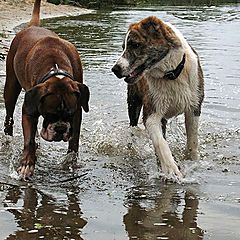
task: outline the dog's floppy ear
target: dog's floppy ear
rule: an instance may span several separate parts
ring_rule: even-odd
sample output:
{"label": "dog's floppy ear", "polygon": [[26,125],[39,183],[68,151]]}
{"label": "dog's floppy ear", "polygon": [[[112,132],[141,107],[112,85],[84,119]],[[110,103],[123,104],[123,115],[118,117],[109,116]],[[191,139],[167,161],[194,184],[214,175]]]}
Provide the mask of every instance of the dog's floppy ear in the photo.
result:
{"label": "dog's floppy ear", "polygon": [[151,17],[147,17],[142,23],[142,26],[144,30],[145,30],[147,34],[152,36],[156,38],[159,38],[163,36],[166,40],[174,46],[181,46],[181,42],[174,32],[174,30],[161,20],[154,16],[149,16]]}
{"label": "dog's floppy ear", "polygon": [[33,115],[31,116],[37,115],[39,114],[38,109],[39,104],[41,99],[43,95],[43,90],[41,86],[36,86],[34,87],[25,93],[24,102],[24,109],[28,115]]}
{"label": "dog's floppy ear", "polygon": [[88,104],[90,96],[90,92],[88,87],[84,84],[80,84],[82,83],[78,84],[78,86],[80,94],[80,103],[85,112],[89,112],[89,104]]}
{"label": "dog's floppy ear", "polygon": [[161,32],[159,32],[159,28],[160,28],[158,19],[156,17],[152,16],[151,16],[147,18],[141,23],[143,29],[146,31],[147,35],[151,35],[157,38],[160,33],[161,35]]}

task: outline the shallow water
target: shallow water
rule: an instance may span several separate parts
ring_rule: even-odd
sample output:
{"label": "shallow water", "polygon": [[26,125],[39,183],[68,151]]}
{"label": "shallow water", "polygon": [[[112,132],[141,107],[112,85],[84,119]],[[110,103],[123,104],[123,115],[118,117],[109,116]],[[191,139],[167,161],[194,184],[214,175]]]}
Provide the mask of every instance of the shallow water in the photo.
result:
{"label": "shallow water", "polygon": [[[34,178],[29,184],[17,181],[15,171],[23,145],[21,126],[21,105],[23,93],[18,102],[15,117],[14,138],[7,137],[0,133],[1,148],[0,153],[1,162],[0,193],[0,239],[98,239],[108,240],[137,239],[146,240],[159,239],[190,240],[195,239],[234,240],[240,239],[240,122],[240,83],[239,79],[240,39],[239,25],[240,21],[239,5],[212,7],[199,6],[195,7],[163,7],[155,6],[99,12],[72,18],[61,18],[49,20],[43,24],[75,44],[80,52],[84,67],[84,78],[91,91],[90,112],[84,115],[81,136],[81,146],[77,166],[71,165],[71,156],[66,156],[66,143],[48,143],[39,138],[38,160]],[[185,135],[182,116],[172,119],[169,124],[167,137],[174,155],[186,176],[182,184],[163,182],[157,168],[155,156],[150,140],[141,123],[138,128],[128,128],[126,96],[126,84],[111,73],[110,69],[121,52],[122,40],[129,24],[150,15],[155,15],[175,25],[199,53],[205,76],[205,95],[200,127],[200,161],[195,162],[183,160]],[[1,96],[0,105],[1,126],[5,115],[4,104]],[[2,95],[5,74],[1,74],[0,90]],[[0,62],[0,70],[4,72],[4,63]]]}

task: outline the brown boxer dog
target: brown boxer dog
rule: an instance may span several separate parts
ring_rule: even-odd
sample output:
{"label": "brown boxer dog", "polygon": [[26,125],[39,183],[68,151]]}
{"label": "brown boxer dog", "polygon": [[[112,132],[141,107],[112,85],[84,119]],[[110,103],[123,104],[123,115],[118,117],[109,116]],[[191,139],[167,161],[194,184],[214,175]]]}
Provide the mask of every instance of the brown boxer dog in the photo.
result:
{"label": "brown boxer dog", "polygon": [[87,86],[83,84],[83,74],[82,67],[79,55],[74,45],[67,41],[62,39],[55,33],[40,26],[40,8],[41,0],[36,0],[33,9],[32,18],[28,26],[17,34],[13,40],[6,61],[6,81],[4,91],[4,96],[6,111],[5,126],[4,130],[5,134],[13,136],[13,115],[17,99],[20,93],[22,88],[26,91],[22,109],[22,123],[24,139],[24,147],[23,154],[18,171],[22,179],[27,179],[33,174],[36,160],[36,147],[35,138],[39,116],[44,117],[42,128],[40,135],[47,141],[69,141],[68,152],[78,152],[80,129],[82,118],[82,107],[85,112],[89,111],[88,103],[90,94]]}

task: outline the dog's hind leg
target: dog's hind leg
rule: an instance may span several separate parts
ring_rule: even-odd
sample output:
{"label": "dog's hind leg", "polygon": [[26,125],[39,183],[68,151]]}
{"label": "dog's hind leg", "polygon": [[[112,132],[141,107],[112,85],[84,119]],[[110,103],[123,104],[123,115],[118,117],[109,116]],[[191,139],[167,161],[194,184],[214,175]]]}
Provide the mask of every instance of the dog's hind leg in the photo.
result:
{"label": "dog's hind leg", "polygon": [[11,55],[7,57],[6,68],[6,80],[4,90],[4,98],[6,111],[6,115],[4,125],[4,134],[12,136],[13,134],[13,126],[14,122],[13,119],[13,115],[16,103],[19,95],[21,91],[21,87],[18,81],[13,68],[13,59],[11,59]]}
{"label": "dog's hind leg", "polygon": [[185,112],[185,123],[187,139],[186,154],[186,158],[191,159],[197,159],[199,158],[198,149],[198,131],[199,119],[201,112],[201,107],[204,97],[204,81],[202,69],[198,58],[198,79],[199,83],[198,88],[199,99],[198,106],[190,110]]}
{"label": "dog's hind leg", "polygon": [[201,107],[203,100],[204,96],[203,83],[203,78],[201,68],[200,68],[199,72],[199,76],[201,80],[199,87],[199,91],[200,95],[199,102],[197,107],[185,112],[185,123],[187,139],[186,154],[185,154],[187,159],[191,159],[192,160],[197,159],[199,158],[198,147],[198,133],[199,123],[199,119],[201,112]]}
{"label": "dog's hind leg", "polygon": [[185,123],[187,139],[186,154],[186,158],[191,159],[191,160],[198,159],[198,132],[199,116],[194,113],[195,112],[190,111],[189,112],[185,112]]}
{"label": "dog's hind leg", "polygon": [[143,103],[142,99],[138,91],[137,90],[137,86],[135,85],[128,85],[127,101],[128,105],[128,114],[130,122],[130,126],[137,126],[141,110]]}

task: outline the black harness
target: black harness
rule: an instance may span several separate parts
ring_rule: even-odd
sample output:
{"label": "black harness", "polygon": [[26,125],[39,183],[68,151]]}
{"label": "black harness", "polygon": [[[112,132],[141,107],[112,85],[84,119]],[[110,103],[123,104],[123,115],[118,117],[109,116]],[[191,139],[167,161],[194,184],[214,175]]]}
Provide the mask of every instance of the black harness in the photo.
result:
{"label": "black harness", "polygon": [[164,76],[162,77],[169,80],[175,80],[177,77],[178,79],[178,77],[182,71],[184,67],[185,61],[185,55],[184,53],[182,61],[179,64],[176,68],[176,69],[166,72]]}
{"label": "black harness", "polygon": [[55,64],[55,67],[50,69],[50,71],[48,72],[41,78],[37,81],[37,84],[43,83],[49,79],[50,78],[54,76],[58,76],[59,75],[63,76],[68,77],[73,80],[74,80],[74,77],[66,71],[61,69],[59,69],[57,64]]}

